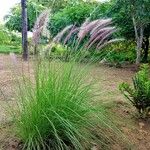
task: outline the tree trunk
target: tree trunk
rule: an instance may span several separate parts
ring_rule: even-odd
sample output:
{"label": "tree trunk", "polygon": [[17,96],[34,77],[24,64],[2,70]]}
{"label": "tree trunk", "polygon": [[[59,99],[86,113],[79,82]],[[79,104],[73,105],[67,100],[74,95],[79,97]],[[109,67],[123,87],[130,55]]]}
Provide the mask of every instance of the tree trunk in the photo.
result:
{"label": "tree trunk", "polygon": [[23,56],[22,56],[24,61],[27,61],[28,59],[28,48],[27,33],[28,29],[27,14],[27,1],[25,0],[21,0],[22,14],[22,42]]}
{"label": "tree trunk", "polygon": [[148,62],[148,58],[149,46],[149,38],[150,37],[146,36],[143,44],[144,55],[143,58],[143,62],[146,63]]}
{"label": "tree trunk", "polygon": [[35,44],[34,49],[34,55],[37,55],[38,51],[37,53],[37,46]]}
{"label": "tree trunk", "polygon": [[135,42],[137,43],[136,52],[137,53],[136,56],[137,54],[136,59],[136,63],[137,65],[140,64],[141,58],[141,52],[140,41],[139,40]]}
{"label": "tree trunk", "polygon": [[136,64],[139,65],[141,61],[141,53],[142,47],[143,37],[144,27],[141,25],[140,24],[140,29],[137,29],[137,26],[134,16],[132,17],[134,28],[135,33],[136,45],[137,43],[136,49],[137,55],[136,60]]}
{"label": "tree trunk", "polygon": [[141,60],[142,44],[143,40],[143,30],[144,32],[142,25],[140,28],[139,36],[137,42],[137,54],[136,63],[137,65],[140,64]]}

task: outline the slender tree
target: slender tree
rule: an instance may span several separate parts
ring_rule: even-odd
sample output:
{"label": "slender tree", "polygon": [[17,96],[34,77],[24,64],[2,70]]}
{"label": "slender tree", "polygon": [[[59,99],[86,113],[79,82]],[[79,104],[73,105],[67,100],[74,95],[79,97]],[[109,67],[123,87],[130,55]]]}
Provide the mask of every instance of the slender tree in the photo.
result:
{"label": "slender tree", "polygon": [[26,61],[28,60],[28,48],[27,33],[28,29],[27,14],[27,0],[21,0],[22,14],[22,42],[23,56],[23,60]]}
{"label": "slender tree", "polygon": [[150,15],[150,1],[148,0],[112,0],[112,2],[114,2],[115,9],[112,9],[116,12],[118,12],[116,16],[115,14],[115,21],[117,21],[120,26],[123,27],[122,30],[126,36],[126,37],[130,37],[134,35],[136,43],[136,53],[137,57],[136,60],[136,64],[139,64],[142,60],[142,50],[143,48],[145,54],[144,58],[146,62],[148,60],[146,60],[148,56],[149,38],[149,33]]}
{"label": "slender tree", "polygon": [[[147,33],[145,32],[147,28],[149,26],[150,20],[150,4],[149,0],[125,0],[125,1],[129,8],[129,12],[132,18],[135,34],[136,46],[137,44],[136,49],[137,53],[136,64],[139,64],[141,62],[142,58],[141,59],[142,50],[142,46],[144,43],[145,47],[143,47],[143,48],[145,52],[145,60],[148,54],[147,50],[148,51],[149,39],[148,40],[149,36],[147,31]],[[145,36],[144,34],[145,33]]]}

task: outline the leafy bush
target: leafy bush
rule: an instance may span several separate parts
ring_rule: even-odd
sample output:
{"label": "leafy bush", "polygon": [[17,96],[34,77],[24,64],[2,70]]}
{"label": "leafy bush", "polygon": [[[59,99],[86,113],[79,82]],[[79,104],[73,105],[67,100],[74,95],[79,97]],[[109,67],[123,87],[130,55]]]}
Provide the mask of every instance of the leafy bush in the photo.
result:
{"label": "leafy bush", "polygon": [[8,31],[10,38],[11,36],[11,41],[10,45],[17,45],[21,46],[22,40],[21,33],[13,31]]}
{"label": "leafy bush", "polygon": [[108,46],[107,46],[103,49],[99,51],[92,50],[88,52],[87,58],[90,59],[92,58],[95,62],[99,62],[100,61],[104,63],[109,64],[111,66],[121,67],[123,65],[121,64],[129,63],[133,63],[135,60],[136,56],[136,52],[134,46],[134,42],[130,41],[122,41],[120,42],[111,44]]}
{"label": "leafy bush", "polygon": [[113,44],[112,43],[109,47],[108,46],[106,50],[108,51],[106,58],[109,61],[107,62],[116,63],[123,63],[127,61],[131,63],[133,63],[135,60],[136,56],[135,45],[133,41],[124,41],[122,42],[117,43]]}
{"label": "leafy bush", "polygon": [[0,25],[0,53],[11,53],[9,52],[20,53],[21,51],[21,35],[13,31],[9,31],[7,28],[2,25]]}
{"label": "leafy bush", "polygon": [[49,25],[52,35],[54,35],[54,36],[60,31],[67,26],[71,24],[75,24],[78,26],[79,26],[84,22],[86,18],[90,17],[92,21],[93,20],[94,20],[102,18],[108,18],[108,16],[107,15],[111,7],[110,2],[106,2],[104,3],[88,1],[84,2],[77,2],[77,0],[72,2],[73,4],[68,5],[63,9],[53,15],[50,20],[50,25]]}
{"label": "leafy bush", "polygon": [[64,46],[60,44],[57,44],[53,43],[50,51],[50,55],[57,56],[62,56],[67,52],[67,48]]}
{"label": "leafy bush", "polygon": [[0,26],[0,43],[3,44],[9,44],[11,42],[11,38],[8,33],[6,29],[1,25]]}
{"label": "leafy bush", "polygon": [[[82,65],[76,64],[74,62],[70,62],[66,63],[53,61],[49,62],[41,60],[36,64],[36,68],[34,76],[35,81],[31,75],[31,80],[26,79],[26,77],[23,77],[23,81],[21,85],[21,80],[19,80],[19,84],[17,90],[17,94],[20,99],[17,110],[15,110],[16,114],[16,120],[15,122],[17,127],[16,130],[19,136],[22,140],[24,144],[24,149],[50,149],[59,150],[74,149],[78,150],[89,149],[92,142],[100,143],[109,149],[110,145],[107,144],[113,141],[109,134],[113,127],[111,123],[103,113],[103,109],[93,105],[92,101],[94,94],[92,83],[90,81],[86,82],[87,77],[87,73],[86,68],[82,68]],[[109,133],[106,135],[106,127]]]}
{"label": "leafy bush", "polygon": [[128,84],[127,83],[123,83],[120,85],[120,89],[123,94],[124,94],[126,98],[130,100],[133,105],[134,106],[135,106],[141,116],[144,117],[148,116],[148,115],[150,111],[150,69],[148,65],[143,65],[141,69],[138,73],[136,73],[135,77],[133,79],[133,88]]}
{"label": "leafy bush", "polygon": [[102,18],[106,18],[104,17],[108,18],[112,18],[111,14],[110,16],[109,13],[112,6],[110,0],[109,2],[105,1],[107,2],[99,3],[101,2],[95,3],[95,8],[94,8],[92,13],[90,17],[91,17],[92,20]]}
{"label": "leafy bush", "polygon": [[13,31],[9,31],[5,26],[1,25],[0,26],[0,44],[3,45],[19,46],[21,45],[21,34],[18,33]]}

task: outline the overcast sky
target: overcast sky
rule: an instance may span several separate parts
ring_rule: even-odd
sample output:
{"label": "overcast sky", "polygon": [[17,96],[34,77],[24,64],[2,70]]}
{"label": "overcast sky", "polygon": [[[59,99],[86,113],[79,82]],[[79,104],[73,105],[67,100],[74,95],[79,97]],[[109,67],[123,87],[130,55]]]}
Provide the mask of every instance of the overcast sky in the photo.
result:
{"label": "overcast sky", "polygon": [[17,3],[21,1],[22,0],[2,0],[1,4],[0,5],[0,21],[2,21],[4,16],[8,13],[10,8],[12,7]]}
{"label": "overcast sky", "polygon": [[[0,7],[0,22],[2,22],[3,18],[9,11],[11,7],[12,7],[17,3],[21,1],[22,0],[2,0]],[[97,0],[100,1],[107,1],[105,0]]]}

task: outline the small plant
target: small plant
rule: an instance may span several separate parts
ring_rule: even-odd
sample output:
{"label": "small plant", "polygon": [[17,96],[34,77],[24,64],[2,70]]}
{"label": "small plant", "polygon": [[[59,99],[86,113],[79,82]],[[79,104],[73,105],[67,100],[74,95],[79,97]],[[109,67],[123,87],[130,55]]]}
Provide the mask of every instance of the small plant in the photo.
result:
{"label": "small plant", "polygon": [[120,89],[123,94],[124,94],[126,98],[130,100],[133,105],[134,106],[135,106],[141,116],[145,118],[146,117],[148,117],[150,110],[150,69],[148,65],[143,65],[138,73],[136,73],[135,77],[133,79],[133,88],[127,83],[123,83],[120,85]]}
{"label": "small plant", "polygon": [[51,46],[51,52],[50,52],[54,57],[57,56],[62,56],[66,53],[67,49],[66,47],[60,44],[55,44],[54,42]]}

